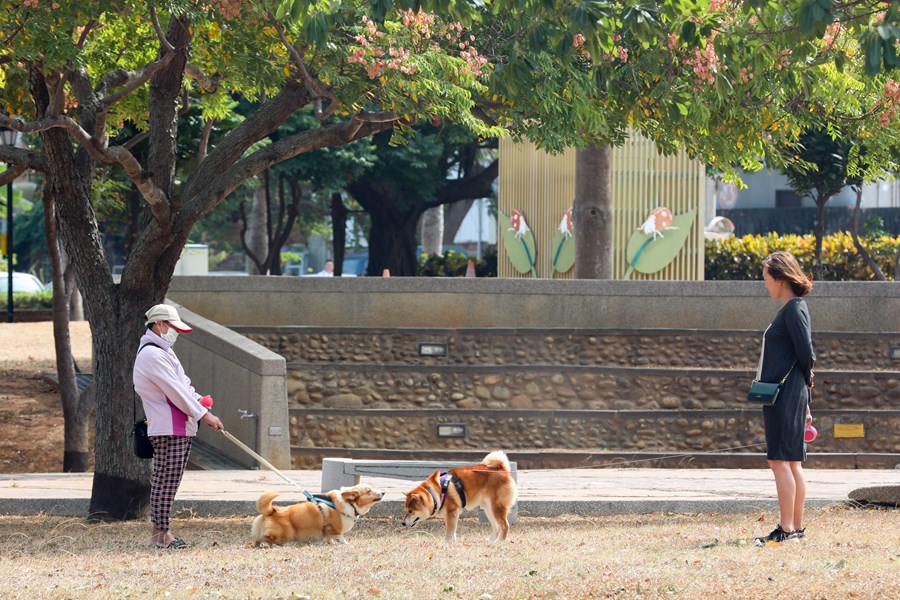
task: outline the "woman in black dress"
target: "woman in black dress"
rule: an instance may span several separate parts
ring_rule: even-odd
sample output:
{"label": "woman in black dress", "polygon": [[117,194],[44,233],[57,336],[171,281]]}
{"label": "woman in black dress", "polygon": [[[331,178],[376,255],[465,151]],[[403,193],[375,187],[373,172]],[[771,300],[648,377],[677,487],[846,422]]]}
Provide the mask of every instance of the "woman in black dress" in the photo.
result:
{"label": "woman in black dress", "polygon": [[806,302],[801,298],[812,290],[812,282],[802,270],[795,257],[787,252],[774,252],[763,261],[763,277],[765,286],[771,297],[781,301],[781,307],[764,334],[757,378],[765,382],[778,382],[787,377],[775,405],[763,407],[768,464],[773,471],[780,510],[780,524],[767,536],[756,539],[760,543],[796,540],[804,537],[803,516],[806,487],[802,464],[806,457],[804,434],[806,424],[812,419],[809,407],[815,357],[812,345],[810,319]]}

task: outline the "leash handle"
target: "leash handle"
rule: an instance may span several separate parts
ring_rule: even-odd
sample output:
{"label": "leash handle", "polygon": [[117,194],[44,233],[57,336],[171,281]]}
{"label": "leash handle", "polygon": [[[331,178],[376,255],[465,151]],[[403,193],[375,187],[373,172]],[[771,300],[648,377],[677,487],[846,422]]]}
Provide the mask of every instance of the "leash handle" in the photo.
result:
{"label": "leash handle", "polygon": [[268,469],[301,491],[305,493],[302,487],[294,481],[290,479],[268,461],[227,431],[223,429],[222,434],[227,438]]}

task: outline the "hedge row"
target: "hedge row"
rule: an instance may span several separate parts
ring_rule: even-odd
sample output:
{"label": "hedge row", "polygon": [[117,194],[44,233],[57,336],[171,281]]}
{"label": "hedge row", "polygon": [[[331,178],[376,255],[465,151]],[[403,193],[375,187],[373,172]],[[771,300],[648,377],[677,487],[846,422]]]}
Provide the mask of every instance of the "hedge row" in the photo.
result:
{"label": "hedge row", "polygon": [[[52,308],[52,290],[48,290],[39,292],[31,293],[14,292],[13,297],[13,304],[14,308],[29,309],[48,309]],[[0,310],[5,311],[7,306],[7,293],[5,292],[0,295]]]}
{"label": "hedge row", "polygon": [[[791,251],[807,273],[812,273],[814,263],[815,235],[780,235],[773,233],[766,235],[750,235],[707,241],[706,246],[705,276],[706,280],[757,280],[762,278],[762,260],[774,251]],[[820,279],[830,281],[858,281],[875,280],[875,276],[858,254],[849,233],[843,232],[824,237],[822,245],[822,261],[823,271]],[[900,236],[876,235],[861,237],[862,244],[889,280],[893,280],[894,265],[900,245]]]}

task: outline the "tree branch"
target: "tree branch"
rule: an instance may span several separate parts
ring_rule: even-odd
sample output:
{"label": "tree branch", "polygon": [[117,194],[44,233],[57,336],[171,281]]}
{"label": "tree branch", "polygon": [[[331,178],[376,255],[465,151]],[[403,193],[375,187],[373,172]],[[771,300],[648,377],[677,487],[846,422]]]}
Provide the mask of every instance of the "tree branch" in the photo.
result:
{"label": "tree branch", "polygon": [[[281,24],[271,13],[267,13],[267,17],[277,32],[282,43],[288,51],[293,62],[300,72],[303,81],[311,91],[315,100],[315,111],[318,118],[322,121],[326,120],[333,112],[338,103],[337,98],[319,82],[312,77],[306,67],[298,51],[289,41],[285,35]],[[330,100],[330,105],[327,111],[323,112],[321,102],[322,97]]]}
{"label": "tree branch", "polygon": [[155,220],[163,226],[171,221],[171,211],[168,199],[162,189],[155,185],[150,179],[146,177],[138,160],[126,149],[120,146],[115,146],[108,149],[109,160],[120,163],[129,179],[133,182],[149,205]]}
{"label": "tree branch", "polygon": [[98,90],[104,93],[107,88],[123,85],[122,89],[114,94],[103,97],[102,106],[106,108],[114,104],[149,81],[153,74],[168,65],[176,54],[168,51],[163,57],[148,64],[136,71],[127,71],[120,69],[111,72],[101,80]]}
{"label": "tree branch", "polygon": [[[241,183],[256,175],[265,169],[300,154],[327,147],[340,146],[391,128],[397,117],[391,113],[374,113],[358,116],[344,123],[328,125],[289,136],[258,150],[229,166],[216,172],[216,177],[209,180],[202,186],[192,182],[193,189],[197,192],[183,193],[184,204],[181,212],[189,222],[204,215],[218,204]],[[209,169],[211,158],[206,160],[201,168]]]}
{"label": "tree branch", "polygon": [[13,164],[7,168],[4,172],[0,173],[0,186],[6,185],[12,182],[28,169],[25,165]]}
{"label": "tree branch", "polygon": [[171,52],[175,50],[174,46],[169,42],[161,28],[154,5],[151,2],[149,9],[151,19],[153,26],[161,45],[166,52]]}
{"label": "tree branch", "polygon": [[217,91],[220,79],[219,75],[208,76],[197,66],[191,63],[188,63],[185,68],[185,72],[198,83],[203,90],[209,93],[214,93]]}
{"label": "tree branch", "polygon": [[208,144],[214,122],[214,119],[207,119],[200,137],[199,143],[197,163],[198,165],[202,163],[207,156]]}

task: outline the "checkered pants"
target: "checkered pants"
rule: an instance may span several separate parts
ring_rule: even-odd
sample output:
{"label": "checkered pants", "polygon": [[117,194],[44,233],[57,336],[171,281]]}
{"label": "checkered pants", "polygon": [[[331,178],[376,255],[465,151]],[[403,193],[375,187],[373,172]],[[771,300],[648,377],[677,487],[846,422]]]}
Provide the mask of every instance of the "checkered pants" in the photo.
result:
{"label": "checkered pants", "polygon": [[151,488],[150,498],[151,520],[157,531],[169,531],[171,509],[187,463],[192,443],[193,437],[177,436],[150,436],[150,441],[154,448],[154,455],[152,461]]}

